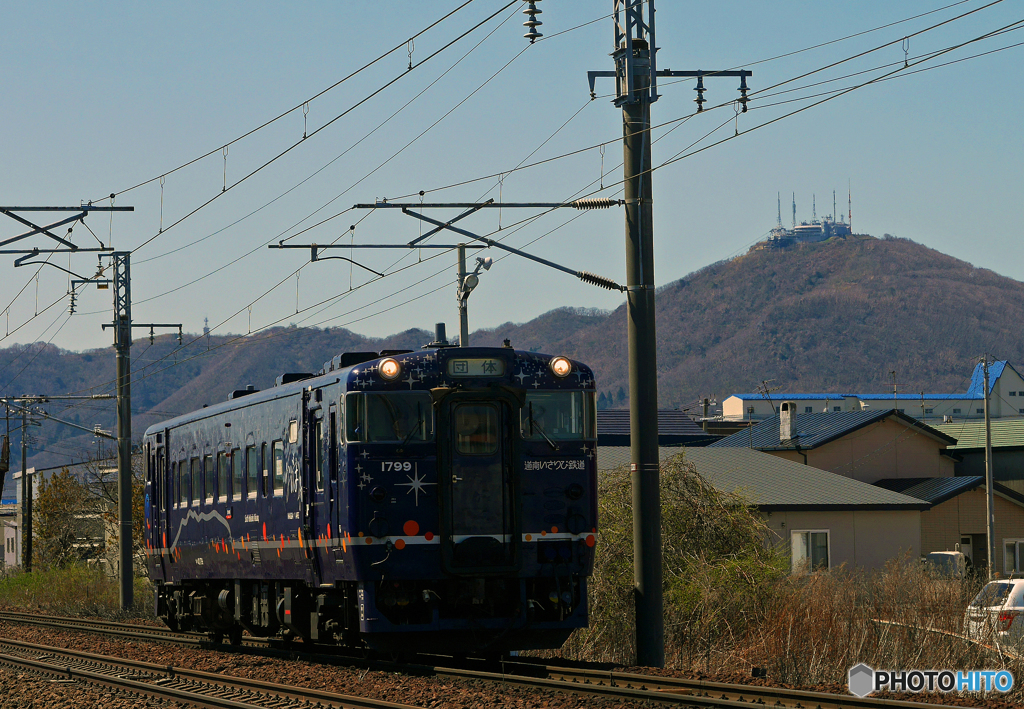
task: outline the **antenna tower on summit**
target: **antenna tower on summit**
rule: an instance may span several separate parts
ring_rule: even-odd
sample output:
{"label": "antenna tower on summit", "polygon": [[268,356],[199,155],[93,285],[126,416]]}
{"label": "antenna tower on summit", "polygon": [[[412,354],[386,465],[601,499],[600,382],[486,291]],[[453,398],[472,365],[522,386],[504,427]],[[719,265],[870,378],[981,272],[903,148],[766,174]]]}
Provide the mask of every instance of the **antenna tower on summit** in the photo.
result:
{"label": "antenna tower on summit", "polygon": [[848,183],[848,222],[850,227],[851,235],[853,234],[852,227],[852,187],[851,188]]}
{"label": "antenna tower on summit", "polygon": [[782,227],[781,216],[781,197],[780,193],[777,193],[778,207],[777,225],[781,228]]}
{"label": "antenna tower on summit", "polygon": [[793,227],[795,230],[796,224],[796,211],[795,192],[793,193],[792,212]]}
{"label": "antenna tower on summit", "polygon": [[832,216],[833,220],[835,220],[837,215],[836,208],[836,194],[834,189],[833,192],[833,211]]}
{"label": "antenna tower on summit", "polygon": [[817,196],[812,193],[812,221],[816,220],[816,197]]}

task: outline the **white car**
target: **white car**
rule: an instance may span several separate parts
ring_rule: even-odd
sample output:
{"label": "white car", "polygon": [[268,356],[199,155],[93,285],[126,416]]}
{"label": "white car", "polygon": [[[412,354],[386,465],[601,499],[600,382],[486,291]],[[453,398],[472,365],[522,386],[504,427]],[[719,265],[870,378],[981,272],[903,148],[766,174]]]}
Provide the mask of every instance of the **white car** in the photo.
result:
{"label": "white car", "polygon": [[971,639],[985,643],[991,643],[1024,649],[1024,578],[997,579],[986,584],[968,606],[965,615],[965,634]]}

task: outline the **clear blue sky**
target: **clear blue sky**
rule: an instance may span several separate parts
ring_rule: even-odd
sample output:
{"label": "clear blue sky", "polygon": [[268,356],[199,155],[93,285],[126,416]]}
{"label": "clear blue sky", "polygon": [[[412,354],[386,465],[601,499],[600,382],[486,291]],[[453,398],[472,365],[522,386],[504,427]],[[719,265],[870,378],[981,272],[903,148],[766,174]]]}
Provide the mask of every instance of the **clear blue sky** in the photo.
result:
{"label": "clear blue sky", "polygon": [[[397,82],[239,185],[232,184],[302,138],[302,109],[230,146],[226,161],[218,147],[305,101],[460,4],[446,1],[361,3],[3,3],[0,205],[71,205],[117,193],[116,205],[134,205],[135,213],[92,216],[86,221],[99,238],[133,254],[134,315],[137,321],[183,322],[187,332],[199,332],[206,317],[217,333],[245,333],[273,323],[346,327],[367,335],[383,335],[444,320],[456,332],[454,253],[422,253],[355,253],[368,267],[395,275],[368,285],[369,274],[340,260],[309,264],[309,253],[264,248],[353,206],[503,172],[502,183],[493,178],[426,194],[427,201],[558,201],[595,190],[603,160],[598,148],[517,172],[514,167],[611,141],[604,153],[605,186],[621,180],[621,113],[610,104],[611,80],[601,80],[598,101],[589,101],[586,71],[612,69],[612,1],[543,0],[544,40],[525,50],[520,2],[412,72],[406,47],[309,103],[305,126],[310,134],[397,76]],[[1021,70],[1024,46],[869,86],[657,170],[654,177],[657,283],[666,284],[708,264],[743,252],[775,224],[778,191],[787,225],[794,190],[800,218],[832,212],[833,189],[845,214],[847,185],[852,183],[855,232],[904,236],[1016,279],[1024,279],[1019,213],[1022,193]],[[659,67],[679,69],[751,67],[755,92],[889,42],[896,44],[765,93],[871,70],[827,85],[756,99],[735,124],[730,105],[655,131],[654,164],[745,130],[819,99],[760,107],[881,76],[904,62],[902,37],[986,4],[971,1],[898,25],[773,61],[761,61],[940,8],[949,2],[661,2],[657,14]],[[82,290],[75,316],[67,317],[67,275],[51,267],[14,269],[12,255],[0,257],[0,327],[2,346],[39,340],[76,350],[109,345],[110,291]],[[500,238],[556,262],[622,280],[624,271],[622,211],[558,212],[512,228],[534,212],[502,210]],[[613,308],[622,298],[520,258],[506,258],[484,275],[469,304],[473,329],[529,319],[559,305]],[[350,211],[296,236],[291,243],[348,243],[352,223],[357,243],[407,241],[421,232],[412,217]],[[1006,1],[909,40],[909,61],[1024,19],[1020,3]],[[414,64],[504,5],[500,0],[477,0],[414,42]],[[662,98],[652,107],[655,125],[692,114],[693,82],[662,83]],[[1021,30],[968,45],[909,71],[1024,42]],[[709,107],[736,98],[736,79],[708,80]],[[95,255],[55,256],[54,263],[86,276],[96,271]],[[488,235],[500,226],[496,209],[463,220],[466,229]],[[20,234],[20,225],[3,217],[0,239]],[[92,235],[81,225],[72,234],[79,245],[96,245]],[[185,220],[175,223],[228,185],[228,192]],[[180,171],[173,169],[209,151],[214,154]],[[37,235],[20,243],[45,247],[49,240]]]}

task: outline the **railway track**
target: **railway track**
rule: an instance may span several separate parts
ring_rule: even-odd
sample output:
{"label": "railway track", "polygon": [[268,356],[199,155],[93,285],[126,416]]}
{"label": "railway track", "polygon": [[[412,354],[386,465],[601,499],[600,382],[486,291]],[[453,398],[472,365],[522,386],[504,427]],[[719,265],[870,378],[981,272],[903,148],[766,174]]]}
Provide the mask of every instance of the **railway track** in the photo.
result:
{"label": "railway track", "polygon": [[411,709],[411,705],[327,692],[227,675],[216,674],[6,639],[0,639],[0,664],[69,681],[80,682],[107,687],[119,692],[189,703],[198,707],[213,709],[308,709],[314,707],[385,709]]}
{"label": "railway track", "polygon": [[[306,649],[300,642],[278,650],[264,639],[245,638],[242,648],[275,655],[284,655],[322,662],[369,665],[380,669],[453,679],[486,681],[511,686],[578,693],[615,699],[696,707],[748,707],[752,704],[781,709],[921,709],[922,703],[760,686],[723,683],[603,670],[546,665],[521,658],[483,665],[484,669],[450,666],[453,662],[445,658],[421,657],[422,662],[414,664],[376,661],[368,663],[354,657]],[[152,626],[12,612],[0,612],[0,620],[71,630],[112,635],[121,638],[172,643],[229,650],[240,649],[233,646],[216,646],[203,634],[183,634]],[[205,673],[175,669],[181,677],[187,672],[198,675]],[[352,706],[390,706],[386,704],[364,704]],[[449,666],[433,664],[448,661]]]}

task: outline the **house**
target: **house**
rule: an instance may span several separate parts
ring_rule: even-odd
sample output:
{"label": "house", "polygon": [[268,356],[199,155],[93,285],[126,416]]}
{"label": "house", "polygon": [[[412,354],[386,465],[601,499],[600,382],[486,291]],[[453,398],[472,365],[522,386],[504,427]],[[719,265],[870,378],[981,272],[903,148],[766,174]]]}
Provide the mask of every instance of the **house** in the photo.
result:
{"label": "house", "polygon": [[[876,486],[930,503],[929,508],[921,513],[921,554],[955,549],[957,544],[977,569],[985,567],[988,562],[985,480],[983,476],[960,476],[951,478],[906,478],[879,480]],[[994,520],[994,536],[997,542],[994,570],[1005,575],[1024,571],[1024,495],[996,481],[993,486]]]}
{"label": "house", "polygon": [[[990,421],[993,471],[993,480],[1024,495],[1024,419],[1003,418]],[[935,428],[957,439],[956,445],[949,447],[959,458],[955,466],[955,474],[959,476],[985,476],[985,426],[983,421],[964,421],[950,424],[935,424]],[[1024,398],[1024,392],[1018,395]]]}
{"label": "house", "polygon": [[[979,363],[974,369],[968,389],[963,393],[897,393],[798,393],[774,394],[769,398],[759,393],[736,393],[723,401],[723,419],[728,420],[761,420],[776,415],[779,401],[792,401],[797,403],[799,412],[805,414],[830,412],[835,413],[867,409],[871,410],[894,409],[921,420],[942,421],[950,417],[955,421],[982,419],[984,414],[984,376],[983,365]],[[1024,416],[1024,378],[1006,361],[998,361],[989,365],[990,418],[1014,418]]]}
{"label": "house", "polygon": [[882,479],[897,478],[951,477],[954,473],[954,454],[946,449],[957,443],[956,439],[897,410],[857,410],[828,413],[801,413],[801,402],[786,401],[781,404],[779,414],[761,421],[748,428],[713,443],[709,448],[750,448],[870,484]]}
{"label": "house", "polygon": [[[776,542],[789,551],[794,571],[806,566],[829,568],[844,564],[852,568],[874,569],[907,553],[915,557],[920,554],[921,514],[930,506],[921,500],[779,457],[742,447],[715,447],[681,448],[661,446],[658,451],[661,461],[680,455],[693,464],[700,474],[718,490],[743,495],[762,514]],[[599,473],[629,465],[630,448],[599,446],[597,456]]]}
{"label": "house", "polygon": [[[658,439],[660,445],[682,445],[693,446],[706,445],[720,438],[707,433],[682,410],[658,409]],[[598,444],[606,446],[630,446],[630,411],[626,409],[605,409],[597,411]]]}

